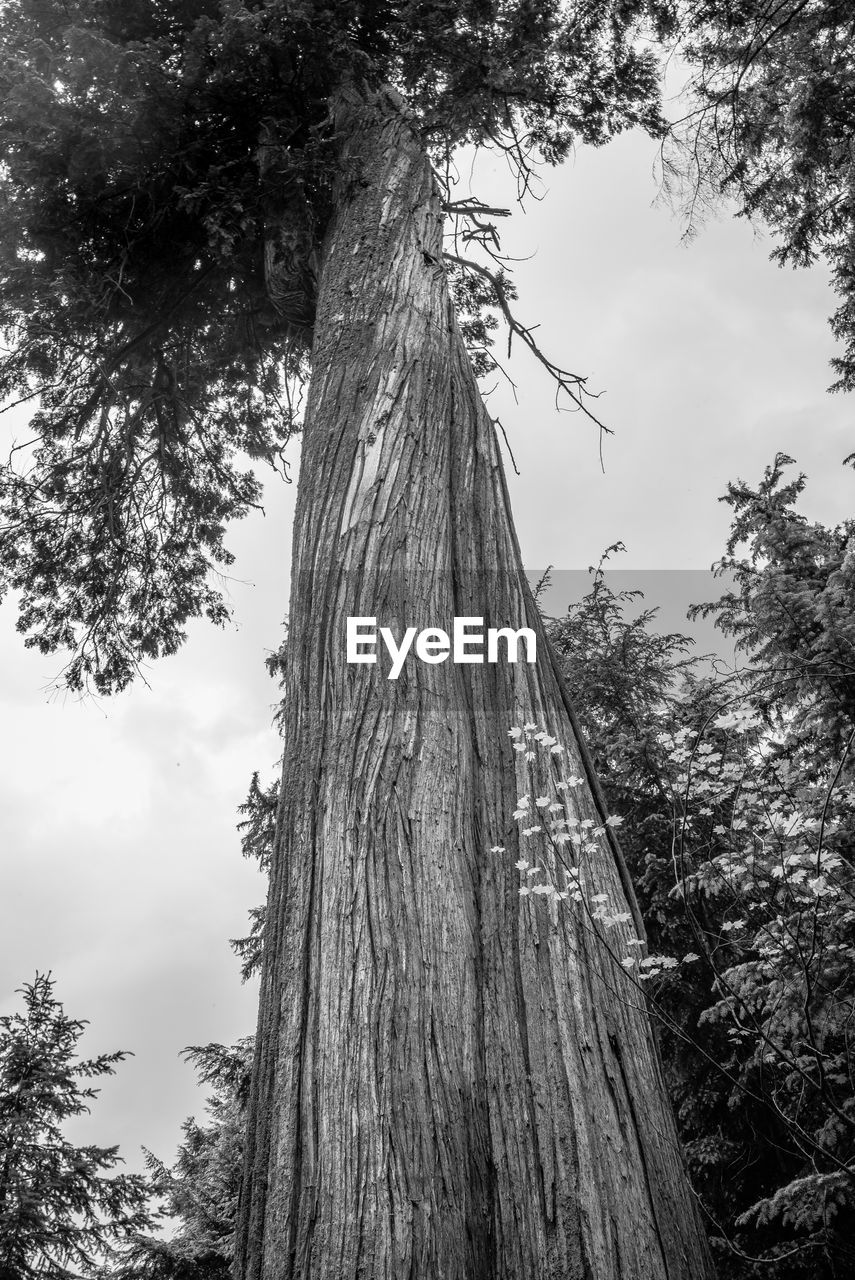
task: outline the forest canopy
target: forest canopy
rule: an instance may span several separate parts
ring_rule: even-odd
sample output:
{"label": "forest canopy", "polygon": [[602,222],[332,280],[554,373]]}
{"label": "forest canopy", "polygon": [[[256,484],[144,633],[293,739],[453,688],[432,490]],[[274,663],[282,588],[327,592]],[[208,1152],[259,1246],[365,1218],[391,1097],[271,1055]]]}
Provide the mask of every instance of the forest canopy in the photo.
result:
{"label": "forest canopy", "polygon": [[335,97],[347,84],[390,84],[402,93],[439,166],[463,142],[503,147],[525,170],[531,151],[557,162],[575,141],[598,143],[630,124],[659,125],[655,59],[637,48],[606,5],[589,5],[579,15],[556,3],[468,4],[56,4],[19,0],[6,6],[0,49],[0,142],[5,158],[0,196],[0,321],[8,348],[0,369],[0,397],[35,404],[29,440],[17,448],[2,474],[1,582],[21,592],[20,627],[43,652],[70,650],[66,682],[108,693],[129,683],[140,660],[175,651],[193,615],[222,623],[228,612],[210,570],[231,563],[223,538],[226,524],[260,502],[255,462],[277,463],[295,424],[293,393],[311,337],[318,253],[329,216],[335,165]]}
{"label": "forest canopy", "polygon": [[[495,310],[518,335],[499,237],[477,195],[454,200],[449,181],[457,148],[486,147],[507,156],[524,196],[532,169],[636,126],[661,139],[667,174],[686,184],[688,214],[723,195],[774,230],[780,262],[807,264],[825,255],[842,302],[833,324],[842,343],[837,386],[853,386],[853,20],[848,5],[805,0],[685,3],[259,4],[19,3],[6,4],[0,47],[0,326],[4,330],[0,398],[33,409],[28,438],[14,445],[0,482],[0,589],[19,593],[21,630],[42,653],[68,652],[67,685],[109,693],[127,686],[142,661],[176,650],[192,617],[228,617],[216,572],[230,563],[225,527],[261,502],[260,464],[286,470],[285,445],[299,426],[299,391],[309,376],[318,291],[330,226],[364,180],[353,159],[354,120],[366,102],[394,103],[395,127],[436,182],[433,197],[476,256],[415,254],[420,273],[453,285],[465,336],[486,347]],[[782,1274],[802,1275],[818,1256],[849,1262],[844,1228],[851,1222],[851,858],[851,531],[811,528],[791,511],[802,481],[781,487],[781,457],[758,489],[734,485],[735,535],[728,551],[737,588],[712,611],[753,649],[754,666],[725,690],[690,671],[680,636],[648,647],[597,579],[586,612],[552,633],[597,744],[597,762],[630,834],[631,859],[657,951],[624,957],[624,972],[661,1016],[682,1129],[706,1206],[750,1266],[782,1263]],[[669,124],[661,106],[663,64],[675,50],[689,70],[686,116]],[[247,848],[263,851],[276,798],[255,782],[245,814]],[[612,633],[635,645],[637,687],[608,665]],[[237,945],[248,972],[257,964],[266,917],[257,910],[249,937]],[[580,749],[588,805],[613,837],[590,762]],[[472,752],[460,776],[499,805]],[[387,816],[390,796],[369,789],[352,809]],[[487,965],[477,980],[502,1011],[511,1004]],[[630,922],[631,911],[591,911],[594,930]],[[303,754],[301,779],[312,796],[321,757]],[[473,897],[493,890],[474,855],[469,862]],[[490,497],[514,557],[504,489]],[[280,883],[283,908],[302,939],[297,897]],[[505,903],[518,924],[515,872],[504,868]],[[268,1171],[263,1150],[254,1170],[263,1214]],[[638,1088],[655,1129],[655,1088]],[[527,1037],[534,1003],[513,1013]],[[737,560],[736,545],[753,539],[754,559]],[[460,803],[461,829],[473,836],[472,811]],[[317,1186],[305,1164],[305,1205]],[[169,1195],[187,1190],[161,1170]],[[456,533],[466,547],[476,520]],[[750,1138],[727,1127],[737,1114]],[[463,1069],[447,1095],[462,1096]],[[490,1087],[503,1106],[515,1094]]]}
{"label": "forest canopy", "polygon": [[[431,157],[451,215],[477,253],[449,267],[479,372],[489,367],[490,330],[513,298],[494,223],[479,213],[477,197],[452,200],[447,168],[461,145],[488,147],[507,154],[524,192],[534,164],[559,162],[578,144],[600,145],[625,128],[640,127],[663,140],[666,175],[693,226],[699,209],[725,194],[776,231],[781,262],[806,263],[825,253],[841,303],[832,323],[842,344],[837,386],[850,386],[853,355],[853,19],[847,3],[749,0],[739,5],[648,0],[363,3],[164,1],[130,6],[98,0],[12,0],[4,5],[0,55],[0,327],[5,335],[0,394],[6,405],[33,405],[30,429],[0,473],[0,589],[20,592],[20,627],[32,647],[69,653],[65,682],[105,693],[124,688],[144,660],[175,651],[195,615],[223,623],[229,613],[216,575],[231,563],[224,531],[261,501],[260,463],[287,471],[282,449],[299,424],[298,397],[312,335],[318,264],[336,181],[336,105],[347,87],[390,85],[400,94]],[[675,49],[690,71],[686,112],[667,125],[661,104],[663,64]]]}

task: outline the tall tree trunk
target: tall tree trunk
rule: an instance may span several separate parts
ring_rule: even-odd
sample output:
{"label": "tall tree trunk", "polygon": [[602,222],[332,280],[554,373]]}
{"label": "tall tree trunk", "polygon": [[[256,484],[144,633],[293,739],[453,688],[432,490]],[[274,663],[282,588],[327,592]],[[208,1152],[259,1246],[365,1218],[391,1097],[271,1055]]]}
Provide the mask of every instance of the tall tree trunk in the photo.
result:
{"label": "tall tree trunk", "polygon": [[[513,821],[522,771],[508,728],[535,721],[565,743],[564,767],[588,780],[570,796],[578,817],[602,821],[602,803],[522,570],[497,443],[456,324],[442,263],[442,217],[430,167],[418,138],[389,94],[350,103],[340,110],[342,180],[335,218],[325,241],[295,529],[287,671],[283,788],[270,896],[247,1162],[238,1236],[238,1275],[247,1280],[700,1280],[712,1274],[683,1166],[650,1026],[637,992],[578,905],[520,896]],[[538,664],[430,665],[411,657],[396,682],[386,678],[388,665],[347,665],[344,634],[347,616],[373,616],[400,636],[406,626],[451,628],[454,616],[483,616],[486,626],[530,626],[538,637]],[[588,883],[637,912],[616,845],[605,838]]]}

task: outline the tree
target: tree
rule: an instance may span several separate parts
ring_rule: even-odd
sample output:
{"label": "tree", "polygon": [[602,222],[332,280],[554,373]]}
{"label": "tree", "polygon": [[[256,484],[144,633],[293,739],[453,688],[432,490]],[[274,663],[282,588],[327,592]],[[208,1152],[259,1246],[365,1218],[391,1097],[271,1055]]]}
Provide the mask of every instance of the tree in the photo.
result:
{"label": "tree", "polygon": [[[621,544],[607,549],[585,596],[549,625],[612,809],[622,820],[622,845],[635,882],[653,955],[634,945],[620,960],[649,992],[694,1185],[712,1222],[720,1276],[738,1280],[761,1274],[772,1280],[832,1280],[851,1271],[853,1187],[846,1132],[855,1104],[850,1047],[840,1032],[852,1009],[852,785],[846,745],[853,725],[844,679],[852,666],[853,583],[846,553],[852,522],[835,529],[809,523],[795,508],[805,477],[782,483],[787,459],[779,454],[756,489],[740,481],[727,487],[734,520],[721,568],[731,584],[707,611],[738,638],[746,660],[737,673],[693,656],[688,636],[656,632],[656,612],[637,591],[613,591],[606,566]],[[189,1052],[216,1090],[207,1127],[190,1120],[173,1170],[152,1161],[179,1227],[172,1241],[144,1241],[118,1275],[124,1280],[179,1280],[226,1274],[234,1225],[250,1041],[228,1050],[216,1045]],[[550,858],[543,866],[537,842],[554,838],[560,858],[587,853],[580,823],[571,826],[546,796],[525,796],[518,815],[527,849],[516,864],[523,896],[555,897]],[[265,789],[255,773],[241,811],[242,851],[270,872],[279,783]],[[252,933],[235,946],[247,976],[259,966],[264,908],[252,911]],[[616,926],[613,908],[588,886],[586,908],[610,933]],[[552,740],[531,728],[525,736],[534,753],[551,750]],[[272,675],[282,675],[281,652],[267,662]],[[549,836],[531,830],[533,811]],[[822,1043],[820,1076],[814,1047]],[[807,845],[825,823],[820,843]]]}
{"label": "tree", "polygon": [[663,38],[673,41],[689,68],[686,115],[674,125],[665,155],[667,185],[681,195],[690,233],[707,204],[724,195],[737,201],[740,215],[763,220],[779,241],[771,256],[782,265],[805,266],[825,257],[840,304],[830,323],[843,348],[832,364],[837,376],[833,390],[855,389],[855,199],[853,195],[853,143],[855,124],[855,20],[849,0],[706,0],[701,5],[680,0],[655,1],[650,8]]}
{"label": "tree", "polygon": [[[632,122],[659,128],[655,66],[626,36],[635,9],[508,2],[317,3],[120,5],[22,0],[10,5],[4,37],[3,317],[15,336],[1,389],[40,397],[30,455],[6,480],[7,534],[1,551],[8,582],[22,591],[21,626],[42,650],[71,649],[68,682],[108,691],[128,683],[140,659],[173,650],[190,616],[225,612],[207,571],[227,559],[222,526],[258,499],[256,478],[236,465],[238,453],[274,461],[294,422],[281,397],[310,354],[286,660],[283,759],[236,1258],[240,1277],[598,1277],[697,1279],[710,1274],[706,1245],[687,1182],[648,1016],[630,979],[577,909],[520,897],[517,873],[487,852],[496,841],[517,839],[510,817],[529,767],[508,729],[543,723],[584,785],[566,796],[568,811],[600,829],[592,874],[641,930],[631,884],[564,686],[520,564],[494,426],[481,401],[444,267],[443,211],[462,220],[461,236],[490,245],[489,213],[474,199],[455,201],[446,176],[453,149],[463,143],[502,147],[526,183],[532,153],[558,161],[575,141],[599,143]],[[538,664],[409,664],[399,679],[344,659],[347,616],[377,616],[382,626],[450,627],[455,615],[536,633]],[[477,277],[520,338],[537,347],[509,312],[510,291],[501,273],[456,253],[455,271]],[[564,392],[586,408],[584,381],[543,359]],[[540,782],[547,787],[559,757],[548,755]]]}
{"label": "tree", "polygon": [[234,1249],[234,1234],[243,1151],[253,1043],[251,1037],[228,1047],[216,1044],[186,1049],[183,1055],[195,1064],[201,1081],[212,1086],[213,1093],[207,1100],[208,1124],[200,1124],[191,1116],[183,1124],[183,1137],[175,1163],[170,1167],[147,1152],[151,1194],[163,1198],[162,1214],[178,1222],[176,1230],[168,1239],[139,1235],[125,1251],[118,1265],[109,1273],[113,1280],[231,1280]]}
{"label": "tree", "polygon": [[733,1224],[744,1250],[778,1256],[780,1276],[844,1275],[852,1266],[851,1236],[855,1212],[853,1064],[848,1032],[855,996],[853,989],[853,778],[855,633],[851,624],[855,589],[851,552],[852,520],[832,529],[808,521],[796,508],[806,477],[784,481],[784,470],[793,460],[779,453],[756,489],[742,482],[729,485],[725,499],[733,509],[732,528],[721,570],[730,573],[734,585],[713,605],[702,606],[749,658],[717,720],[718,740],[685,788],[686,802],[697,808],[715,770],[724,802],[711,829],[684,861],[688,899],[700,892],[716,901],[720,974],[716,1001],[706,1017],[728,1028],[728,1059],[745,1114],[760,1082],[768,1103],[757,1177]]}
{"label": "tree", "polygon": [[623,958],[650,994],[693,1181],[712,1220],[721,1274],[735,1280],[762,1274],[778,1280],[831,1279],[852,1271],[852,1224],[855,1211],[853,1062],[847,1029],[853,1010],[853,728],[851,675],[855,661],[850,520],[834,530],[808,521],[795,508],[806,479],[783,480],[788,458],[779,455],[756,488],[739,481],[727,487],[734,522],[720,569],[731,581],[717,602],[703,607],[738,644],[746,657],[735,673],[686,662],[686,638],[653,634],[654,610],[626,617],[633,593],[613,593],[600,566],[589,594],[552,628],[597,745],[597,762],[610,803],[623,818],[623,844],[635,880],[654,955]]}
{"label": "tree", "polygon": [[38,975],[22,988],[25,1011],[0,1017],[0,1276],[5,1280],[75,1280],[83,1274],[88,1277],[99,1263],[134,1232],[149,1226],[145,1180],[138,1175],[104,1174],[120,1163],[117,1147],[77,1146],[63,1135],[63,1122],[84,1113],[99,1090],[81,1082],[110,1074],[127,1055],[121,1051],[76,1061],[76,1049],[86,1023],[68,1018],[55,996],[52,975]]}
{"label": "tree", "polygon": [[[717,572],[731,576],[733,587],[712,604],[696,606],[693,614],[714,617],[718,628],[734,638],[740,650],[750,656],[749,675],[752,696],[763,706],[788,707],[802,714],[798,724],[786,724],[794,747],[801,726],[810,739],[815,720],[823,726],[823,757],[817,761],[815,743],[808,753],[821,769],[842,752],[855,718],[855,627],[852,608],[855,593],[852,520],[832,529],[807,519],[795,507],[807,481],[803,473],[783,484],[785,468],[795,460],[779,453],[756,489],[742,481],[730,484],[723,499],[733,510],[731,534]],[[736,554],[743,545],[747,554]]]}

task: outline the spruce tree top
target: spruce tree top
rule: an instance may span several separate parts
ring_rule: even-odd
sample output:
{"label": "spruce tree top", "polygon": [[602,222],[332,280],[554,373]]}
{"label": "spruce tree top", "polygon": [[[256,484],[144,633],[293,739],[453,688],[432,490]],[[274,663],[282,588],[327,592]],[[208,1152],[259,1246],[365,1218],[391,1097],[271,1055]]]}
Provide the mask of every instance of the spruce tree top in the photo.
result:
{"label": "spruce tree top", "polygon": [[121,1161],[116,1147],[80,1146],[64,1137],[64,1122],[87,1112],[99,1089],[84,1082],[110,1074],[128,1054],[120,1051],[80,1060],[76,1048],[87,1024],[68,1017],[55,994],[51,974],[40,974],[22,988],[24,1011],[0,1017],[0,1275],[5,1280],[72,1280],[94,1275],[112,1249],[151,1225],[144,1177],[112,1172]]}

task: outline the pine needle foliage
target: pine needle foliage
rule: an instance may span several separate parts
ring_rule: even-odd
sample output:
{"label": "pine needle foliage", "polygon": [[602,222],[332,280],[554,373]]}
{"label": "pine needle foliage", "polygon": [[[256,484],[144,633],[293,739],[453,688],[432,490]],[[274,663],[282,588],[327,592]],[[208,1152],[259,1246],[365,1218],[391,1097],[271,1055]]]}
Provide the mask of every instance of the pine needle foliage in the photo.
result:
{"label": "pine needle foliage", "polygon": [[64,1121],[87,1112],[99,1089],[86,1082],[111,1074],[127,1054],[119,1051],[80,1061],[75,1051],[87,1023],[69,1018],[54,993],[54,981],[50,974],[39,974],[21,989],[25,1011],[0,1017],[0,1277],[4,1280],[89,1280],[118,1245],[149,1225],[146,1181],[141,1176],[110,1172],[121,1162],[117,1148],[74,1144],[63,1134]]}
{"label": "pine needle foliage", "polygon": [[250,1036],[229,1047],[218,1044],[186,1048],[183,1056],[195,1066],[199,1081],[212,1087],[206,1103],[207,1121],[200,1124],[193,1116],[185,1121],[176,1161],[169,1167],[149,1152],[147,1156],[151,1193],[162,1201],[161,1215],[173,1220],[174,1230],[164,1239],[140,1233],[108,1275],[109,1280],[231,1280],[234,1232],[244,1148],[245,1115],[254,1042]]}
{"label": "pine needle foliage", "polygon": [[697,608],[736,640],[742,659],[734,671],[691,659],[684,636],[655,634],[655,614],[630,593],[613,591],[601,564],[586,597],[551,629],[612,810],[623,818],[622,843],[638,891],[650,949],[626,960],[649,996],[692,1178],[708,1217],[722,1280],[840,1280],[855,1267],[855,1068],[850,1033],[855,1000],[855,766],[853,521],[828,529],[797,510],[806,477],[787,474],[793,460],[779,454],[758,485],[731,483],[724,498],[732,509],[732,531],[718,569],[728,583],[717,601]]}
{"label": "pine needle foliage", "polygon": [[855,390],[855,46],[855,13],[849,0],[667,0],[650,6],[665,40],[673,42],[689,70],[684,116],[675,123],[665,155],[668,184],[682,205],[690,235],[708,208],[723,196],[736,202],[740,215],[765,224],[776,237],[772,257],[780,264],[798,268],[824,259],[840,302],[830,321],[841,350],[831,363],[836,375],[832,390]]}

